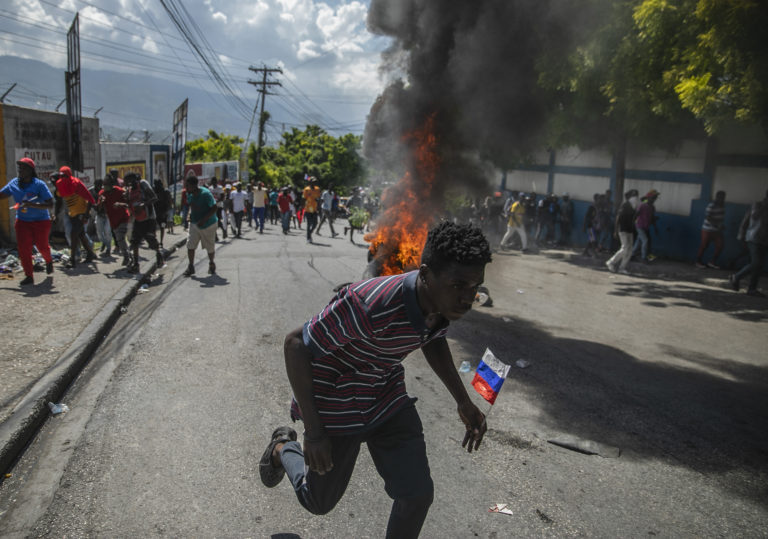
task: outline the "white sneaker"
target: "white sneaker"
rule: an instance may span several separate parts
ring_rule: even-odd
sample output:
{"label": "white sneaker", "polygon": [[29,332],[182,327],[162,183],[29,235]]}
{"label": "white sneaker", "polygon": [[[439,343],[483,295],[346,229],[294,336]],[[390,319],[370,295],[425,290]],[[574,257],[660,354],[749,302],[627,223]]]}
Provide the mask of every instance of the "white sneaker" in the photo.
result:
{"label": "white sneaker", "polygon": [[609,261],[606,261],[605,264],[609,271],[613,273],[616,273],[617,270],[616,270],[615,266],[611,265]]}
{"label": "white sneaker", "polygon": [[630,273],[625,269],[622,268],[618,270],[618,273],[625,275],[629,275]]}

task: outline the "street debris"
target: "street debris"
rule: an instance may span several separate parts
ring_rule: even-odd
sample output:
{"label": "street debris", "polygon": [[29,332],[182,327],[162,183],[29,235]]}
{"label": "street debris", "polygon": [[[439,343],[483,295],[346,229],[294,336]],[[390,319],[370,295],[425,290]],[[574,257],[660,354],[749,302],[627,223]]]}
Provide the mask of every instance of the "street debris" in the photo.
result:
{"label": "street debris", "polygon": [[513,511],[510,509],[508,504],[497,503],[490,507],[488,511],[494,513],[500,513],[509,515],[513,515]]}
{"label": "street debris", "polygon": [[519,294],[524,294],[524,291],[522,289],[518,289],[517,292]]}
{"label": "street debris", "polygon": [[539,509],[536,509],[536,512],[539,518],[544,522],[548,524],[554,523],[553,522],[553,521],[551,517],[550,517],[545,513]]}
{"label": "street debris", "polygon": [[144,293],[149,291],[149,288],[147,284],[143,284],[138,290],[138,293]]}
{"label": "street debris", "polygon": [[53,416],[54,415],[58,415],[69,411],[69,407],[65,404],[61,403],[59,404],[55,404],[52,402],[48,402],[48,406]]}
{"label": "street debris", "polygon": [[549,439],[548,442],[555,445],[581,453],[588,455],[597,455],[606,458],[619,458],[622,449],[589,440],[581,439],[574,436],[564,435],[553,439]]}
{"label": "street debris", "polygon": [[508,317],[502,317],[502,320],[505,322],[512,322],[512,319]]}
{"label": "street debris", "polygon": [[471,370],[471,366],[470,362],[465,360],[461,363],[459,368],[458,371],[463,373],[470,372]]}
{"label": "street debris", "polygon": [[515,363],[515,365],[519,368],[524,369],[529,367],[531,363],[523,359],[518,359]]}
{"label": "street debris", "polygon": [[120,309],[120,313],[123,314],[124,314],[128,311],[127,307],[123,306]]}
{"label": "street debris", "polygon": [[493,302],[490,296],[489,288],[480,286],[477,293],[476,292],[475,302],[479,303],[482,306],[488,306],[488,307],[492,306]]}

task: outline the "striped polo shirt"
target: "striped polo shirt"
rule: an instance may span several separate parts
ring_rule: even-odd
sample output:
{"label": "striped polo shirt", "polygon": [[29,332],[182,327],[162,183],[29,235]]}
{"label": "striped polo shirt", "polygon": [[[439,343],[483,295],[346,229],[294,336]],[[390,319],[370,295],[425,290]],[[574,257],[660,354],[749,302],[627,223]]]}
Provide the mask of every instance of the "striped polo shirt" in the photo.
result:
{"label": "striped polo shirt", "polygon": [[[379,277],[352,284],[342,289],[321,312],[303,326],[303,341],[313,352],[312,368],[315,405],[326,431],[333,435],[357,433],[377,425],[416,399],[407,396],[404,379],[403,359],[410,353],[434,339],[444,337],[447,332],[448,322],[432,330],[427,327],[417,301],[416,288],[417,270],[401,275]],[[295,399],[290,410],[293,420],[302,418]]]}

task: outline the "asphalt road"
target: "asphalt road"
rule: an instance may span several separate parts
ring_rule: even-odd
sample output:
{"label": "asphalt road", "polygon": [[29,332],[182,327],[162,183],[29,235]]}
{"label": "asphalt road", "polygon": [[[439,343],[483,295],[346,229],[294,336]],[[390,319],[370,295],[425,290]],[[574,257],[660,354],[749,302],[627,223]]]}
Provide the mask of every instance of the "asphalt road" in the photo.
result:
{"label": "asphalt road", "polygon": [[[487,346],[509,364],[524,358],[531,366],[513,369],[488,419],[490,429],[480,452],[467,455],[460,447],[462,431],[453,402],[418,352],[406,360],[407,386],[423,419],[436,494],[422,537],[524,537],[539,536],[648,537],[765,537],[768,533],[768,370],[768,313],[764,302],[706,285],[608,274],[604,269],[555,253],[530,256],[499,253],[485,275],[495,305],[477,308],[452,327],[449,334],[456,364],[468,359],[475,366]],[[363,451],[346,496],[329,516],[311,516],[299,506],[287,481],[270,491],[261,485],[256,464],[272,428],[287,423],[290,389],[284,374],[281,350],[283,336],[324,306],[337,284],[359,279],[365,266],[365,250],[341,238],[319,237],[320,245],[307,245],[299,234],[286,237],[275,231],[229,242],[217,251],[218,275],[208,278],[203,260],[194,279],[180,277],[186,262],[176,256],[153,282],[148,293],[137,296],[65,400],[72,411],[50,419],[0,490],[0,537],[382,537],[391,505],[367,453]],[[618,458],[585,455],[547,442],[566,435],[621,450]],[[508,503],[512,516],[487,512],[495,503]]]}

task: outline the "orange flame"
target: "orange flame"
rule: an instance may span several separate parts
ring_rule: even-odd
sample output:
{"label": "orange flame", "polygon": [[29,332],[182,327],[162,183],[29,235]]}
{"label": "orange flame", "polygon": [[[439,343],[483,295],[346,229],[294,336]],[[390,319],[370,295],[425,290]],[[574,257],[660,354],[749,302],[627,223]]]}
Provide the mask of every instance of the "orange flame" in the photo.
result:
{"label": "orange flame", "polygon": [[365,240],[370,243],[369,250],[372,256],[380,265],[379,275],[394,275],[417,268],[430,225],[434,217],[427,206],[440,162],[438,154],[438,142],[434,132],[434,114],[426,120],[423,127],[405,136],[406,140],[412,141],[414,156],[414,171],[406,172],[396,185],[386,190],[382,196],[383,213],[377,220],[376,230],[365,235]]}

